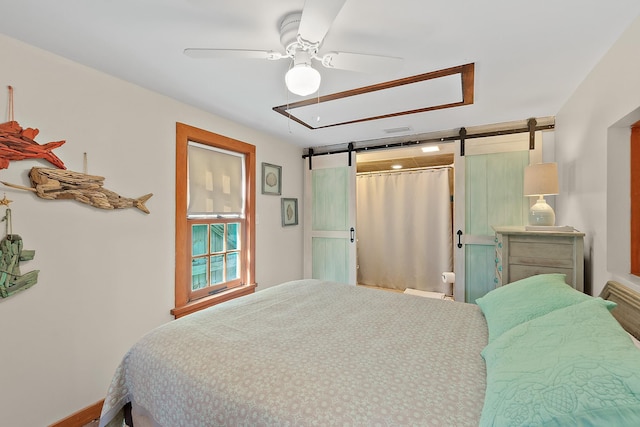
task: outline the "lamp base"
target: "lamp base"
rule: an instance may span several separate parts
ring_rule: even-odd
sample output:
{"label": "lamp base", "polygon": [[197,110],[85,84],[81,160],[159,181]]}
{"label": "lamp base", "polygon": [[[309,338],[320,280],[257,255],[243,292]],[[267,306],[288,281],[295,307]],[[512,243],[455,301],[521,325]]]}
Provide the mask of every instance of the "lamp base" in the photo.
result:
{"label": "lamp base", "polygon": [[552,208],[546,202],[543,196],[540,196],[534,205],[530,208],[529,215],[529,225],[544,226],[551,226],[555,225],[555,214]]}

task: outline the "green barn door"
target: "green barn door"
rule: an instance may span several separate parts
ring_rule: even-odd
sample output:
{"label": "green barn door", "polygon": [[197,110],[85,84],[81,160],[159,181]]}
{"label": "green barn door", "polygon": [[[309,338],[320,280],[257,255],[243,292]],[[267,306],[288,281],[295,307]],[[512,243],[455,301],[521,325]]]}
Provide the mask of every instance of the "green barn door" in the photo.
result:
{"label": "green barn door", "polygon": [[529,150],[529,134],[521,134],[504,136],[467,141],[464,157],[456,155],[456,223],[455,230],[461,230],[460,244],[455,249],[456,282],[454,287],[456,300],[463,300],[471,303],[496,287],[494,232],[491,226],[512,225],[526,225],[530,200],[523,196],[523,184],[524,168],[531,163],[538,163],[541,156],[541,134],[536,132],[536,150]]}
{"label": "green barn door", "polygon": [[305,236],[304,271],[305,277],[356,285],[355,206],[355,182],[356,175],[355,154],[351,168],[348,164],[348,153],[312,157],[312,170],[309,169],[308,159],[305,163],[305,177],[304,232]]}

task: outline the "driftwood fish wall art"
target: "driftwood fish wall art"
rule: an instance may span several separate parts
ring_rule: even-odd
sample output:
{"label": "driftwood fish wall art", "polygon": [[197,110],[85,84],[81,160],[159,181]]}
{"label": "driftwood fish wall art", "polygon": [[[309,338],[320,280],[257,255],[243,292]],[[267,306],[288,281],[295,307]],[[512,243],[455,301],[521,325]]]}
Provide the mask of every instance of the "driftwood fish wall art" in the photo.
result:
{"label": "driftwood fish wall art", "polygon": [[122,197],[118,194],[103,187],[104,177],[66,170],[35,167],[30,170],[29,175],[33,188],[26,187],[1,181],[6,186],[34,192],[38,197],[49,200],[62,199],[74,199],[80,202],[102,209],[120,209],[134,207],[145,213],[151,213],[144,203],[154,194],[150,193],[135,199]]}
{"label": "driftwood fish wall art", "polygon": [[10,121],[0,124],[0,169],[5,169],[9,167],[10,161],[38,158],[44,159],[53,165],[61,169],[67,169],[62,160],[52,153],[52,150],[59,147],[65,143],[65,140],[52,142],[42,145],[38,144],[34,139],[39,132],[38,129],[30,128],[23,129],[16,121]]}

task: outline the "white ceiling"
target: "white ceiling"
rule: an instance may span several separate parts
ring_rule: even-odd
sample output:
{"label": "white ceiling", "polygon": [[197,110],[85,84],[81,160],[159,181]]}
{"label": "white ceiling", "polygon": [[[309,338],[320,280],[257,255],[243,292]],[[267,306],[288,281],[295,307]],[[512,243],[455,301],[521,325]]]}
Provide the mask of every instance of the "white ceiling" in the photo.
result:
{"label": "white ceiling", "polygon": [[404,61],[399,70],[385,74],[374,70],[367,74],[318,67],[322,75],[320,96],[469,63],[475,63],[475,103],[471,105],[324,129],[310,130],[273,111],[273,107],[303,99],[287,92],[283,79],[290,61],[192,59],[183,54],[185,47],[282,50],[279,38],[279,23],[286,14],[303,8],[305,0],[0,0],[0,32],[112,75],[294,143],[302,147],[319,146],[389,137],[383,129],[410,127],[407,135],[555,115],[569,96],[630,23],[640,15],[640,0],[540,0],[533,2],[508,0],[347,0],[326,36],[322,49],[402,57]]}

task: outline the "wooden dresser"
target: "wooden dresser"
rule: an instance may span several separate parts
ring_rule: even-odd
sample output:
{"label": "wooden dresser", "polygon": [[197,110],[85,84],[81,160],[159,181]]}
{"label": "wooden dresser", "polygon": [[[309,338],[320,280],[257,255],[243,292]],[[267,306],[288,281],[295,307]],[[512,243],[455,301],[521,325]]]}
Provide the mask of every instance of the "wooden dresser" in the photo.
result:
{"label": "wooden dresser", "polygon": [[494,226],[496,258],[495,257],[496,287],[537,274],[552,273],[566,273],[566,282],[579,291],[584,292],[584,233],[576,231],[529,231],[523,226]]}

